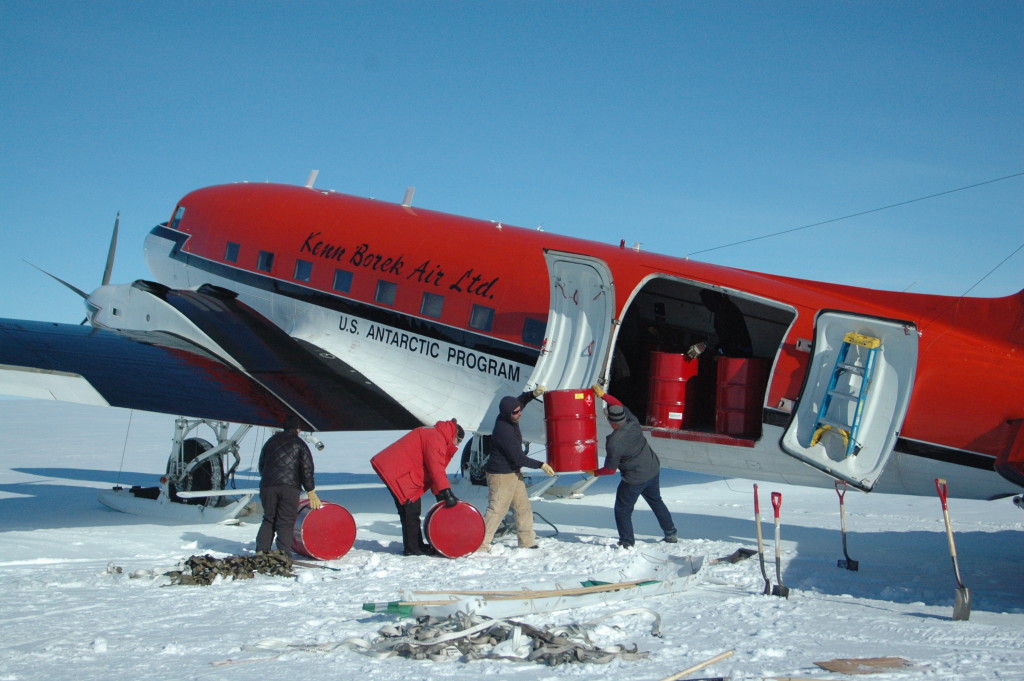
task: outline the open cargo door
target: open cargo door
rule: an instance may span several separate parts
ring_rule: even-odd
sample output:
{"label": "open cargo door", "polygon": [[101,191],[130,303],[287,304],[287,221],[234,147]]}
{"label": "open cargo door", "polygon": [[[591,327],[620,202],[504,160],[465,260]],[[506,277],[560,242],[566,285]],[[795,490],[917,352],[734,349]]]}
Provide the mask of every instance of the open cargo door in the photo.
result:
{"label": "open cargo door", "polygon": [[599,376],[607,354],[614,308],[614,298],[610,271],[604,262],[594,258],[569,253],[547,252],[546,257],[550,276],[551,292],[549,316],[541,354],[530,380],[533,384],[546,386],[548,390],[590,387]]}
{"label": "open cargo door", "polygon": [[817,318],[813,352],[804,386],[792,420],[780,443],[785,452],[864,491],[872,489],[891,455],[908,407],[917,365],[918,335],[915,327],[907,322],[872,318],[837,312],[823,312]]}

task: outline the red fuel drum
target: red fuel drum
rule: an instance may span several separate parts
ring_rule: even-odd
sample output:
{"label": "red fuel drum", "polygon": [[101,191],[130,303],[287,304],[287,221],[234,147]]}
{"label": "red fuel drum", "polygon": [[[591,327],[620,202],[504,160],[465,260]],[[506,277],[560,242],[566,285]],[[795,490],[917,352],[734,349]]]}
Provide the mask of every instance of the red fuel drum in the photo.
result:
{"label": "red fuel drum", "polygon": [[450,558],[456,558],[471,553],[481,546],[485,533],[485,523],[480,513],[472,504],[459,500],[455,506],[446,508],[443,502],[438,502],[427,513],[424,520],[424,534],[428,543],[436,549],[440,554]]}
{"label": "red fuel drum", "polygon": [[588,389],[550,391],[543,394],[545,417],[547,448],[547,461],[556,472],[571,472],[597,469],[597,430],[594,392]]}
{"label": "red fuel drum", "polygon": [[333,560],[345,555],[353,546],[356,535],[356,525],[352,515],[342,506],[324,501],[321,508],[314,511],[308,507],[308,499],[300,501],[299,512],[293,534],[293,550],[319,560]]}
{"label": "red fuel drum", "polygon": [[762,410],[769,370],[769,360],[756,358],[739,358],[719,357],[717,371],[716,411],[715,428],[716,432],[739,437],[756,437],[761,434]]}
{"label": "red fuel drum", "polygon": [[646,425],[657,428],[678,429],[693,422],[686,408],[687,394],[693,392],[697,385],[691,380],[697,377],[699,363],[697,359],[690,359],[686,354],[659,352],[652,352],[650,356],[650,383]]}

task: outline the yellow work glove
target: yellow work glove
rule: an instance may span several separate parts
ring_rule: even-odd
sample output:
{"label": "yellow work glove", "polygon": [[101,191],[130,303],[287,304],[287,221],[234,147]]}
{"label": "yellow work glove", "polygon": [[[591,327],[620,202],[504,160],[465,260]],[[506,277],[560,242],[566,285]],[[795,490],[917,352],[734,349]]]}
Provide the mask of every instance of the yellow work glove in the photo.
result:
{"label": "yellow work glove", "polygon": [[592,387],[593,391],[598,398],[603,398],[606,394],[604,390],[600,385],[595,383]]}
{"label": "yellow work glove", "polygon": [[540,396],[545,392],[546,388],[542,385],[538,385],[533,391],[533,393],[532,393],[534,397],[538,397]]}
{"label": "yellow work glove", "polygon": [[315,491],[309,491],[307,494],[310,508],[314,510],[321,509],[322,503]]}
{"label": "yellow work glove", "polygon": [[541,466],[542,471],[549,476],[554,476],[555,472],[553,468],[547,463],[543,463]]}

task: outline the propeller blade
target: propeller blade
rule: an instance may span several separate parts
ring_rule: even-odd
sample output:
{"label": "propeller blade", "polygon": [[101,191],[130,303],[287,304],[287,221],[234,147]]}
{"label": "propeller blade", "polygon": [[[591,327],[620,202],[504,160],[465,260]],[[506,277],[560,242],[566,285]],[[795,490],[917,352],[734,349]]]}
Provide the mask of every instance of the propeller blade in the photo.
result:
{"label": "propeller blade", "polygon": [[74,292],[84,299],[88,299],[88,294],[73,285],[27,261],[23,261],[44,274],[50,277]]}
{"label": "propeller blade", "polygon": [[116,252],[116,247],[119,228],[119,221],[120,213],[118,212],[116,217],[109,249],[101,284],[108,285],[110,280]]}

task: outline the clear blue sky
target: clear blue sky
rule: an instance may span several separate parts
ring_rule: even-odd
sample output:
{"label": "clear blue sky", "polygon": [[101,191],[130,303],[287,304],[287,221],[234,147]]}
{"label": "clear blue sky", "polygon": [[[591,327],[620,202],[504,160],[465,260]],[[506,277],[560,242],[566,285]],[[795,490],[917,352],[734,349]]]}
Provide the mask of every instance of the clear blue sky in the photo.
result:
{"label": "clear blue sky", "polygon": [[[197,187],[239,181],[302,183],[315,167],[322,188],[398,202],[407,186],[416,186],[415,205],[608,242],[642,242],[642,248],[679,256],[1024,172],[1024,2],[538,2],[78,2],[1,0],[0,10],[0,316],[78,322],[83,315],[80,299],[23,263],[28,260],[89,291],[99,283],[115,213],[123,215],[114,283],[147,277],[141,242],[151,226],[168,219],[178,197]],[[1019,177],[753,243],[701,253],[696,258],[737,267],[879,288],[960,295],[1024,242],[1024,177]],[[1024,249],[970,293],[1004,296],[1024,288]]]}

